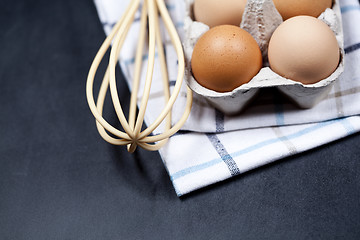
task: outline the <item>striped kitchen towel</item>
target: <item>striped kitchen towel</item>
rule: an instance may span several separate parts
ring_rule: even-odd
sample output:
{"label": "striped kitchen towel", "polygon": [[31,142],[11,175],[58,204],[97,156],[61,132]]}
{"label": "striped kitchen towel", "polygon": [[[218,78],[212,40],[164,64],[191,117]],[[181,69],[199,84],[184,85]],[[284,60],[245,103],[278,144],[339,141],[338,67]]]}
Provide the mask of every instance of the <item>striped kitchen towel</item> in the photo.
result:
{"label": "striped kitchen towel", "polygon": [[[324,100],[311,109],[299,109],[274,89],[266,90],[255,100],[239,116],[227,116],[208,105],[204,99],[195,97],[190,117],[182,129],[159,151],[178,196],[185,194],[200,188],[223,180],[285,157],[308,150],[360,131],[360,29],[357,25],[360,21],[360,11],[359,2],[355,0],[340,0],[343,24],[345,52],[345,71]],[[130,30],[121,54],[120,65],[131,90],[131,82],[134,71],[134,59],[139,26],[139,11]],[[108,34],[123,12],[130,0],[94,0],[105,31]],[[146,124],[151,124],[158,116],[163,106],[161,74],[159,68],[155,68],[154,79],[145,120]],[[184,37],[183,22],[185,11],[185,1],[166,0],[166,4],[180,36]],[[169,37],[164,30],[163,35],[171,87],[175,83],[177,72],[177,58]],[[174,122],[181,116],[186,98],[186,89],[184,85],[173,110]],[[147,57],[144,53],[143,60],[146,67]],[[161,132],[161,128],[154,133]]]}

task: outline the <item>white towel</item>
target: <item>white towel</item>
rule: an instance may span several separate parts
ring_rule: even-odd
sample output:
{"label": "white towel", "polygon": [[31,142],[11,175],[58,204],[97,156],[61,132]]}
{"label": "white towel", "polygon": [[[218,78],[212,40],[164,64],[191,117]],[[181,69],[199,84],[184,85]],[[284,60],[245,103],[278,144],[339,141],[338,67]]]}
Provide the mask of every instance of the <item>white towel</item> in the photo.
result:
{"label": "white towel", "polygon": [[[246,110],[237,116],[226,116],[210,106],[202,98],[195,98],[189,119],[180,132],[170,138],[169,142],[159,151],[178,196],[185,194],[200,188],[223,180],[285,157],[308,150],[360,131],[360,29],[357,25],[360,21],[360,11],[359,2],[355,0],[340,0],[343,22],[345,53],[345,71],[332,89],[327,98],[311,109],[299,109],[275,90],[267,90],[253,102],[249,106]],[[134,60],[139,23],[139,13],[138,11],[121,53],[120,65],[131,90],[131,82],[134,71]],[[102,23],[107,34],[123,13],[130,0],[94,0]],[[162,89],[161,76],[159,68],[155,68],[154,78],[145,119],[148,126],[156,119],[164,105],[164,100],[161,95]],[[185,9],[184,1],[167,0],[166,5],[182,39],[184,35],[183,24]],[[171,86],[176,79],[177,71],[177,58],[173,47],[164,30],[163,35]],[[174,123],[181,116],[186,98],[186,90],[184,85],[182,91],[173,109]],[[144,66],[146,66],[147,55],[143,54]],[[161,132],[161,128],[154,133]]]}

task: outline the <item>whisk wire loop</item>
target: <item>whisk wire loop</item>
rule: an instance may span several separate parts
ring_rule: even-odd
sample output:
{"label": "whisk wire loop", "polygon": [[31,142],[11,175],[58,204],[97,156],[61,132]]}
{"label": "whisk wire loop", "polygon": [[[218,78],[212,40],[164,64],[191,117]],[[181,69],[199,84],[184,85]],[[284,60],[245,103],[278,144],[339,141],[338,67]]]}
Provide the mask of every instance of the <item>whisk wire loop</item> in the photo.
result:
{"label": "whisk wire loop", "polygon": [[[135,59],[135,71],[133,79],[129,113],[129,121],[128,123],[121,106],[117,90],[115,69],[118,61],[121,50],[137,10],[140,6],[140,0],[131,0],[131,1],[125,13],[114,27],[112,31],[102,45],[96,55],[89,71],[86,88],[87,99],[91,110],[96,120],[96,125],[100,135],[106,141],[112,144],[119,145],[127,145],[129,152],[134,152],[138,145],[146,150],[155,151],[162,147],[172,135],[176,133],[183,125],[187,119],[190,113],[192,102],[192,92],[188,87],[186,95],[187,99],[185,109],[182,116],[177,123],[171,126],[171,111],[176,100],[180,92],[183,81],[185,66],[184,55],[181,42],[175,27],[165,6],[164,0],[144,0],[142,6],[140,21],[140,30]],[[153,75],[156,52],[158,55],[158,59],[160,63],[165,105],[160,114],[149,127],[141,131],[149,98]],[[171,41],[175,48],[178,59],[178,71],[176,83],[170,95],[168,74],[164,49],[161,37],[159,15],[161,16],[164,24],[169,34]],[[102,116],[103,108],[106,94],[109,87],[114,109],[122,127],[125,132],[120,131],[109,124]],[[109,63],[103,78],[96,104],[95,103],[93,93],[93,85],[95,76],[100,63],[112,41],[114,42],[110,52]],[[147,25],[148,23],[148,57],[144,86],[138,112],[136,109],[141,76],[142,60],[146,35]],[[163,133],[152,136],[148,136],[166,119]],[[108,132],[115,136],[110,136]]]}

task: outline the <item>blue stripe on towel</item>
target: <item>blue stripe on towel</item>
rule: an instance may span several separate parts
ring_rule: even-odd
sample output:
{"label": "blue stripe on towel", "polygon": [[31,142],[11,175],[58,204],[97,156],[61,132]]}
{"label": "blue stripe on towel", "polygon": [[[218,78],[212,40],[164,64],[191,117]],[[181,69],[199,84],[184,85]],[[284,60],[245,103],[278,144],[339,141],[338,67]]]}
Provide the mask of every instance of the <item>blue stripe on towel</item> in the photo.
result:
{"label": "blue stripe on towel", "polygon": [[275,109],[276,119],[276,123],[279,127],[280,126],[284,125],[284,118],[283,105],[281,103],[277,103],[276,105],[275,103]]}
{"label": "blue stripe on towel", "polygon": [[216,109],[215,110],[215,116],[216,128],[216,132],[223,132],[224,130],[224,118],[225,118],[224,114],[220,111]]}
{"label": "blue stripe on towel", "polygon": [[227,166],[229,169],[231,175],[234,176],[240,174],[240,171],[236,163],[233,159],[232,157],[227,151],[224,146],[219,139],[216,134],[206,134],[208,138],[220,156],[222,160]]}
{"label": "blue stripe on towel", "polygon": [[180,22],[176,22],[175,25],[176,28],[180,28],[184,27],[184,22],[178,21]]}
{"label": "blue stripe on towel", "polygon": [[339,121],[334,120],[333,121],[323,122],[321,122],[315,125],[292,134],[278,138],[269,139],[244,149],[233,153],[232,156],[235,157],[248,153],[278,142],[283,141],[294,139],[310,133],[327,126],[337,122]]}
{"label": "blue stripe on towel", "polygon": [[169,86],[171,86],[172,87],[176,85],[176,80],[170,80],[169,82]]}
{"label": "blue stripe on towel", "polygon": [[275,92],[274,99],[274,107],[276,120],[276,124],[279,126],[285,125],[284,124],[284,107],[282,102],[283,102],[279,92]]}
{"label": "blue stripe on towel", "polygon": [[357,44],[354,44],[345,48],[344,50],[346,54],[356,51],[356,50],[360,49],[360,43],[355,43]]}
{"label": "blue stripe on towel", "polygon": [[165,4],[167,9],[170,11],[177,9],[176,8],[175,4],[171,4],[167,3]]}
{"label": "blue stripe on towel", "polygon": [[341,120],[341,122],[346,131],[348,135],[350,135],[356,132],[355,128],[353,127],[351,123],[348,119],[344,118],[342,122]]}
{"label": "blue stripe on towel", "polygon": [[196,172],[202,170],[220,163],[223,162],[222,159],[216,159],[209,161],[202,164],[201,164],[186,168],[175,173],[170,176],[171,180],[173,181],[177,179],[185,176],[194,172]]}
{"label": "blue stripe on towel", "polygon": [[356,11],[360,10],[360,6],[358,5],[351,5],[347,6],[341,7],[341,12],[344,13],[350,11]]}
{"label": "blue stripe on towel", "polygon": [[[131,57],[133,58],[126,59],[124,60],[124,64],[127,65],[136,63],[135,62],[135,57]],[[148,59],[148,54],[146,54],[142,56],[142,61],[144,61]],[[155,56],[156,59],[158,57],[158,53],[156,51]]]}
{"label": "blue stripe on towel", "polygon": [[102,22],[103,27],[107,27],[107,26],[111,28],[111,29],[115,26],[116,22]]}

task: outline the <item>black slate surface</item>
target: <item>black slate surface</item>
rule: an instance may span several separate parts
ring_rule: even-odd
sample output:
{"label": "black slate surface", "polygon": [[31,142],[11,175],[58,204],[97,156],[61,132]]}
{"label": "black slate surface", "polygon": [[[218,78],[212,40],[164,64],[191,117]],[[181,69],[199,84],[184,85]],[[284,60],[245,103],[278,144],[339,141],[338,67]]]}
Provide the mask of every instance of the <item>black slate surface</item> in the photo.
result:
{"label": "black slate surface", "polygon": [[[99,136],[85,98],[85,84],[88,69],[95,54],[105,36],[92,0],[52,0],[22,0],[10,1],[2,0],[0,6],[0,239],[175,239],[360,239],[360,133],[308,152],[291,157],[179,198],[176,195],[158,153],[139,150],[133,155],[128,154],[125,148],[112,146],[104,142]],[[126,86],[122,80],[118,86],[124,106],[128,103],[129,94]]]}

